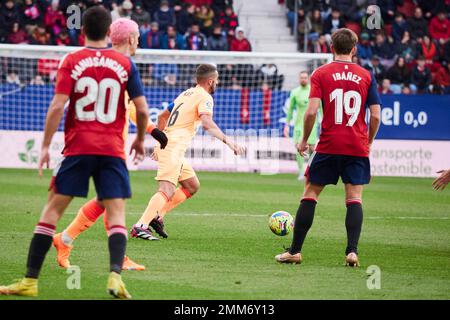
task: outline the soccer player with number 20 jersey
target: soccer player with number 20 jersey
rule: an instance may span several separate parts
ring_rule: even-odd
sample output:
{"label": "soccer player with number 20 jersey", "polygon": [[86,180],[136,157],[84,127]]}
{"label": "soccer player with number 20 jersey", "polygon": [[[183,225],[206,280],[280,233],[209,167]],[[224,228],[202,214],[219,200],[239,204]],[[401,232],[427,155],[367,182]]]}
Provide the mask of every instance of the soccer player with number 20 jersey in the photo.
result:
{"label": "soccer player with number 20 jersey", "polygon": [[[320,137],[315,151],[310,160],[305,174],[306,180],[304,193],[295,220],[293,240],[290,249],[274,258],[280,263],[302,263],[301,249],[308,231],[312,225],[316,203],[319,195],[327,184],[337,184],[340,176],[345,186],[346,202],[347,211],[345,223],[347,231],[346,265],[353,266],[359,265],[357,248],[361,230],[363,217],[362,202],[363,185],[370,182],[370,171],[369,154],[371,145],[379,128],[381,103],[377,91],[376,82],[372,74],[365,69],[352,62],[352,57],[356,52],[357,35],[349,29],[344,28],[334,32],[332,36],[332,49],[334,56],[334,61],[315,70],[311,77],[311,88],[308,107],[305,115],[302,141],[298,146],[298,150],[302,155],[307,149],[307,141],[313,127],[318,109],[321,102],[323,107],[323,118]],[[369,129],[366,123],[366,108],[369,108],[370,116]]]}
{"label": "soccer player with number 20 jersey", "polygon": [[65,140],[64,159],[55,177],[54,194],[48,201],[36,226],[29,250],[26,275],[21,281],[8,286],[0,286],[0,294],[8,294],[34,296],[38,295],[38,277],[46,255],[51,246],[56,224],[72,200],[76,196],[87,197],[90,177],[93,178],[98,199],[102,202],[106,210],[109,233],[108,244],[110,255],[110,272],[106,291],[116,298],[131,298],[120,276],[126,249],[127,233],[125,226],[125,199],[131,197],[131,191],[127,167],[125,161],[125,143],[123,133],[126,122],[125,92],[128,92],[130,99],[135,103],[138,133],[131,147],[135,159],[142,159],[144,155],[144,139],[148,121],[148,108],[137,68],[130,58],[107,46],[107,37],[111,23],[111,13],[101,6],[93,6],[83,13],[83,31],[86,37],[86,48],[68,54],[61,62],[58,70],[55,94],[48,111],[39,165],[41,174],[43,166],[49,163],[49,145],[63,115],[65,104],[70,100],[65,122]]}

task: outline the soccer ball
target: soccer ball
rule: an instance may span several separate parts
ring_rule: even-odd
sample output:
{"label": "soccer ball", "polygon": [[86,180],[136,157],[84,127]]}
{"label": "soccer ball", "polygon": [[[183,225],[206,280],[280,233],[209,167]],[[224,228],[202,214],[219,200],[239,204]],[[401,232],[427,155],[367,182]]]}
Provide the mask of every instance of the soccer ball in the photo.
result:
{"label": "soccer ball", "polygon": [[273,233],[279,236],[284,236],[290,233],[293,228],[294,224],[294,220],[292,216],[287,212],[283,211],[278,211],[274,213],[270,216],[269,223],[269,227]]}

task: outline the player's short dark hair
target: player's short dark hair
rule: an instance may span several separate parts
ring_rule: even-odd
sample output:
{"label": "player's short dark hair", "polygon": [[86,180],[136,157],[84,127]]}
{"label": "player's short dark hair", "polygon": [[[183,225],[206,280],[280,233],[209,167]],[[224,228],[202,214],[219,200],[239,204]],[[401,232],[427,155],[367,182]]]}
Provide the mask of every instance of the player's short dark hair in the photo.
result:
{"label": "player's short dark hair", "polygon": [[91,7],[84,12],[82,20],[83,28],[84,33],[89,40],[97,41],[105,39],[109,29],[112,22],[111,13],[101,5]]}
{"label": "player's short dark hair", "polygon": [[336,54],[341,55],[346,55],[350,54],[352,49],[356,46],[358,38],[356,34],[352,30],[345,28],[340,28],[333,33],[331,37],[332,41],[332,45]]}
{"label": "player's short dark hair", "polygon": [[211,64],[200,64],[197,68],[196,70],[195,77],[197,81],[201,81],[206,79],[212,75],[213,73],[217,72],[217,67]]}

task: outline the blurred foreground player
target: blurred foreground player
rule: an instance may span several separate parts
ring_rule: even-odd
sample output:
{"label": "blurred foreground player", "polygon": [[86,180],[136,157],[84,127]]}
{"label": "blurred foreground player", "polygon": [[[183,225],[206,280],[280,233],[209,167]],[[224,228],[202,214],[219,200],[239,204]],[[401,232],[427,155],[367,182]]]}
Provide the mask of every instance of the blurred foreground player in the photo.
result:
{"label": "blurred foreground player", "polygon": [[444,190],[446,186],[450,183],[450,169],[446,170],[441,170],[436,173],[440,173],[440,176],[433,181],[432,185],[435,190],[440,190],[440,191]]}
{"label": "blurred foreground player", "polygon": [[[213,94],[218,84],[218,72],[215,66],[208,64],[202,64],[197,67],[195,76],[197,85],[181,93],[170,106],[158,116],[158,127],[166,133],[169,141],[165,150],[155,147],[155,157],[158,162],[158,166],[156,179],[159,185],[158,192],[154,194],[140,219],[131,229],[131,237],[152,240],[149,224],[161,215],[168,212],[193,195],[199,189],[200,183],[192,167],[185,159],[185,153],[197,131],[199,124],[207,132],[227,145],[236,155],[242,155],[246,149],[234,143],[231,138],[226,136],[212,119],[213,109]],[[181,186],[177,188],[179,182]]]}
{"label": "blurred foreground player", "polygon": [[[57,262],[62,268],[70,268],[70,256],[73,246],[73,242],[81,233],[90,228],[105,211],[104,205],[96,198],[89,201],[82,206],[74,219],[63,232],[56,234],[53,239],[53,244],[57,251]],[[111,25],[109,37],[115,50],[127,56],[134,56],[139,43],[139,29],[137,23],[132,20],[124,18],[116,19]],[[167,142],[167,136],[161,131],[149,120],[147,128],[147,132],[151,134],[156,140],[160,142],[161,148],[164,149]],[[125,96],[125,104],[127,107],[127,117],[132,123],[136,124],[136,110],[132,101],[129,101],[127,93]],[[136,263],[125,255],[122,270],[145,270],[145,266]],[[128,122],[127,120],[123,133],[125,142],[127,140],[128,130]],[[110,229],[107,222],[106,215],[104,215],[104,220],[105,228],[108,234]],[[54,193],[51,189],[49,193]]]}
{"label": "blurred foreground player", "polygon": [[28,296],[36,296],[38,292],[38,277],[47,253],[50,248],[57,223],[74,196],[87,197],[90,177],[93,177],[98,199],[102,201],[106,209],[109,228],[110,273],[107,285],[107,292],[117,298],[131,298],[121,278],[121,271],[126,249],[127,233],[125,225],[125,199],[131,197],[130,182],[125,160],[125,144],[123,133],[126,122],[125,90],[136,105],[138,134],[130,149],[135,153],[135,160],[143,159],[145,131],[148,123],[148,109],[138,71],[134,63],[127,57],[107,47],[107,37],[111,23],[111,13],[101,6],[94,6],[85,11],[83,18],[83,31],[86,37],[86,47],[65,56],[60,63],[58,70],[54,96],[48,111],[39,165],[40,175],[45,164],[48,168],[50,158],[48,150],[53,136],[63,115],[66,102],[70,101],[65,123],[65,142],[64,157],[55,179],[55,193],[49,200],[44,208],[30,245],[25,278],[14,284],[0,287],[0,293]]}
{"label": "blurred foreground player", "polygon": [[[334,61],[316,69],[311,77],[311,90],[308,108],[305,114],[303,137],[299,147],[299,152],[303,154],[308,148],[308,139],[315,122],[316,115],[321,102],[323,107],[323,118],[319,142],[314,153],[311,158],[305,175],[306,180],[304,193],[295,219],[294,234],[291,246],[285,253],[279,254],[274,258],[280,263],[298,263],[302,261],[301,249],[308,231],[312,225],[316,203],[321,192],[327,184],[332,184],[336,185],[340,176],[345,186],[347,212],[345,221],[347,232],[346,265],[353,266],[359,265],[357,248],[363,220],[362,199],[363,185],[370,182],[370,167],[369,156],[370,148],[378,130],[380,122],[380,99],[377,92],[376,82],[372,74],[365,69],[352,62],[352,57],[356,52],[357,35],[349,29],[342,28],[334,32],[332,36],[332,48],[334,55]],[[370,122],[368,130],[365,119],[367,106],[370,111]]]}

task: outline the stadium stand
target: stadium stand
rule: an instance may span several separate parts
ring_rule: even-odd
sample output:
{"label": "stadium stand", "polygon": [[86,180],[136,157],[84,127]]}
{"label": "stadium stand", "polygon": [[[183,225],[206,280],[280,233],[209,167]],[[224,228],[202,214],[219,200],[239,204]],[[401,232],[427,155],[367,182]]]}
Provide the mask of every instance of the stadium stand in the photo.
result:
{"label": "stadium stand", "polygon": [[[450,1],[446,0],[339,0],[279,0],[278,3],[285,6],[287,21],[292,33],[297,35],[298,50],[304,52],[330,52],[330,34],[335,30],[342,27],[350,28],[358,34],[360,41],[357,54],[359,62],[368,69],[374,72],[380,87],[386,87],[389,82],[389,89],[384,88],[382,92],[395,94],[424,93],[446,94],[450,93],[450,22],[449,16],[450,8]],[[366,24],[372,5],[377,5],[381,14],[381,30],[370,30]]]}

